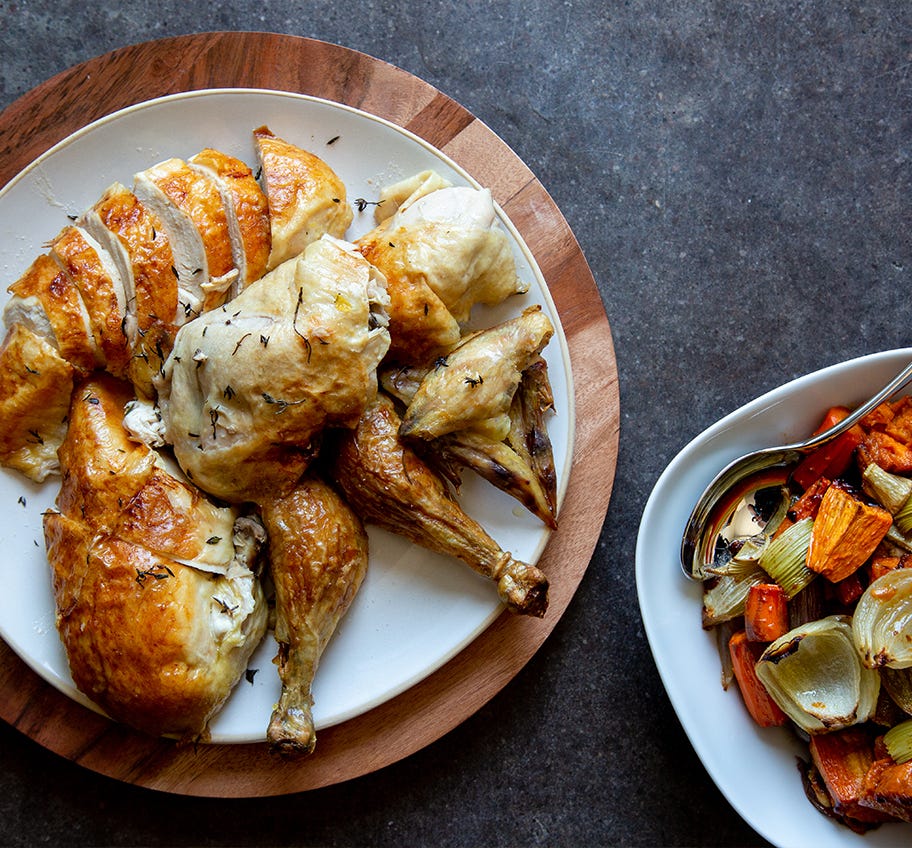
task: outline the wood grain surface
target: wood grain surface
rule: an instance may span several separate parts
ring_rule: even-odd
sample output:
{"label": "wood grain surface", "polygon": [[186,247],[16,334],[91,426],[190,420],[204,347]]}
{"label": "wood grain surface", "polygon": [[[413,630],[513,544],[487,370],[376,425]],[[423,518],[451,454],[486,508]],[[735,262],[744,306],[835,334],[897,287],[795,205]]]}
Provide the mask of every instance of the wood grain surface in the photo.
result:
{"label": "wood grain surface", "polygon": [[321,97],[368,111],[410,130],[446,153],[491,191],[530,247],[549,286],[568,340],[575,388],[576,424],[574,461],[559,524],[540,561],[551,582],[550,607],[543,621],[502,614],[482,635],[438,671],[399,696],[357,718],[321,731],[315,755],[296,764],[278,761],[260,744],[181,747],[169,741],[146,737],[88,711],[42,681],[0,640],[0,717],[48,749],[83,766],[119,780],[164,791],[200,796],[239,797],[283,794],[330,785],[382,768],[423,748],[465,720],[503,688],[539,648],[566,609],[589,564],[605,518],[616,468],[619,422],[617,371],[609,323],[589,267],[568,225],[541,184],[507,145],[467,110],[425,82],[389,64],[336,45],[293,36],[236,32],[197,34],[124,47],[64,71],[23,96],[0,115],[0,185],[4,185],[42,152],[89,122],[124,107],[169,93],[210,88],[247,87],[290,91]]}

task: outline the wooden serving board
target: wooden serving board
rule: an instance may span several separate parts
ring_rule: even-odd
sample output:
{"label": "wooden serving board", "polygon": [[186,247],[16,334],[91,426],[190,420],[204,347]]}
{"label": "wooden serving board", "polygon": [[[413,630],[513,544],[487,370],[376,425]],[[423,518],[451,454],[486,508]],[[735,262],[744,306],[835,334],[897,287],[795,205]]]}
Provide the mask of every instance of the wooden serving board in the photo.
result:
{"label": "wooden serving board", "polygon": [[442,150],[490,190],[530,247],[549,286],[568,340],[575,388],[576,424],[574,461],[559,524],[540,561],[551,582],[550,607],[543,621],[502,614],[484,633],[442,668],[404,693],[361,716],[320,732],[316,754],[300,763],[284,763],[269,755],[264,744],[182,746],[138,734],[83,708],[41,680],[0,640],[0,717],[47,748],[83,766],[122,781],[180,794],[223,797],[276,795],[330,785],[379,769],[422,749],[468,718],[505,686],[539,648],[563,614],[585,572],[598,539],[609,502],[616,467],[619,424],[617,370],[609,324],[590,270],[568,225],[541,184],[504,142],[462,106],[409,73],[351,49],[299,37],[258,33],[207,33],[167,39],[118,49],[63,72],[24,95],[0,115],[0,187],[42,153],[85,124],[127,106],[167,94],[209,88],[264,88],[308,94],[356,107],[402,126]]}

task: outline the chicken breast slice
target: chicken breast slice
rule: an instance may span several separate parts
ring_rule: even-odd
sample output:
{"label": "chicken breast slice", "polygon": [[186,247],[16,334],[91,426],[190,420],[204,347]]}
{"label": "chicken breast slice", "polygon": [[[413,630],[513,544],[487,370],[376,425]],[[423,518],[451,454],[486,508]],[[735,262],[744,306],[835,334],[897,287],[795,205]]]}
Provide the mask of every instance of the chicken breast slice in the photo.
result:
{"label": "chicken breast slice", "polygon": [[154,397],[155,383],[172,343],[177,326],[193,313],[190,305],[178,301],[178,282],[171,245],[163,226],[157,216],[145,207],[135,194],[120,183],[113,183],[77,223],[88,231],[111,256],[119,272],[124,288],[125,316],[123,324],[131,352],[128,374],[138,393],[145,397]]}
{"label": "chicken breast slice", "polygon": [[63,229],[52,243],[50,254],[66,275],[71,284],[77,288],[85,305],[96,342],[102,353],[104,369],[118,377],[126,376],[130,355],[130,349],[124,324],[127,312],[124,285],[117,267],[109,253],[85,229],[72,225]]}
{"label": "chicken breast slice", "polygon": [[191,167],[181,159],[171,158],[134,175],[134,192],[144,205],[159,218],[167,233],[174,256],[174,266],[177,272],[180,301],[191,305],[194,314],[216,307],[224,302],[227,291],[239,276],[232,253],[227,211],[217,185],[205,174]]}
{"label": "chicken breast slice", "polygon": [[237,278],[228,291],[227,300],[231,300],[251,283],[263,276],[266,271],[271,247],[271,234],[269,212],[267,200],[251,169],[243,161],[211,148],[206,148],[188,160],[189,166],[212,179],[218,187],[225,207],[234,263],[239,272]]}
{"label": "chicken breast slice", "polygon": [[11,326],[0,349],[0,419],[3,423],[0,433],[0,464],[17,470],[36,482],[41,482],[59,471],[58,450],[66,434],[69,405],[76,371],[47,340],[20,322]]}
{"label": "chicken breast slice", "polygon": [[77,287],[73,285],[55,261],[47,254],[42,254],[35,260],[21,277],[8,288],[11,296],[4,309],[3,319],[7,327],[22,324],[57,348],[63,358],[82,371],[89,372],[103,363],[103,357],[97,345],[87,310]]}

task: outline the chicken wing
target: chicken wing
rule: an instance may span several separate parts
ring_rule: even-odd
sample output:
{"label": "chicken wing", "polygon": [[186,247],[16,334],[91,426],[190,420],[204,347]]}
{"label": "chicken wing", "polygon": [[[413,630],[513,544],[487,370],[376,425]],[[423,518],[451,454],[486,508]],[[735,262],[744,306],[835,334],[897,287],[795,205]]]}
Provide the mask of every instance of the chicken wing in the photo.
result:
{"label": "chicken wing", "polygon": [[547,607],[548,580],[539,569],[517,560],[501,549],[479,524],[466,514],[452,497],[444,482],[399,436],[400,420],[389,397],[380,394],[364,414],[355,430],[340,432],[338,442],[329,453],[332,476],[353,508],[364,521],[375,524],[429,549],[460,559],[477,572],[495,582],[499,597],[512,612],[542,617]]}
{"label": "chicken wing", "polygon": [[401,436],[429,439],[507,416],[524,370],[536,358],[553,334],[553,325],[538,305],[525,310],[520,316],[469,336],[444,356],[438,358],[420,383],[403,417]]}
{"label": "chicken wing", "polygon": [[275,635],[279,648],[276,660],[282,684],[281,697],[272,714],[267,733],[270,750],[285,758],[294,758],[311,753],[316,742],[312,708],[312,685],[323,650],[349,607],[364,577],[368,562],[368,539],[360,520],[333,489],[318,478],[308,476],[286,497],[267,497],[260,505],[269,543],[269,564],[275,589],[276,613]]}

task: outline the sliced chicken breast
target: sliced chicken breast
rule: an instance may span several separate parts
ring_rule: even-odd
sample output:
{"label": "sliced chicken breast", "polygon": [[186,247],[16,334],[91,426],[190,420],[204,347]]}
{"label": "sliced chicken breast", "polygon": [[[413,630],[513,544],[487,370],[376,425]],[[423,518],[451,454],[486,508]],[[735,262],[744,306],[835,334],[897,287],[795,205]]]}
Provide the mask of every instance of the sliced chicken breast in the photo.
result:
{"label": "sliced chicken breast", "polygon": [[217,185],[209,178],[180,159],[171,158],[134,175],[134,193],[161,221],[171,242],[181,299],[191,303],[195,312],[206,311],[224,302],[226,291],[238,277],[232,254],[227,212]]}
{"label": "sliced chicken breast", "polygon": [[140,395],[147,397],[155,396],[154,382],[170,349],[177,324],[194,314],[190,305],[178,302],[178,283],[171,243],[159,218],[146,207],[135,194],[120,183],[113,183],[99,200],[78,222],[110,253],[119,271],[125,294],[126,311],[124,325],[132,353],[128,375]]}
{"label": "sliced chicken breast", "polygon": [[255,146],[268,202],[271,223],[272,247],[268,263],[270,269],[300,254],[306,247],[326,234],[342,239],[353,219],[353,212],[347,201],[345,185],[326,162],[315,155],[275,136],[266,126],[254,130]]}
{"label": "sliced chicken breast", "polygon": [[96,368],[103,360],[95,341],[87,311],[77,288],[71,284],[56,262],[47,254],[42,254],[9,289],[11,296],[4,309],[3,317],[7,327],[22,324],[57,348],[63,358],[80,370],[87,372]]}
{"label": "sliced chicken breast", "polygon": [[125,376],[130,358],[130,349],[125,328],[126,310],[126,297],[120,273],[112,257],[85,229],[68,225],[52,242],[50,255],[64,272],[70,283],[78,289],[86,308],[94,337],[101,351],[105,370],[119,377]]}
{"label": "sliced chicken breast", "polygon": [[259,279],[266,271],[271,245],[271,236],[269,211],[266,197],[249,167],[241,160],[211,148],[205,148],[188,161],[189,166],[214,181],[218,187],[225,207],[234,265],[238,270],[238,277],[229,289],[227,299],[231,300],[249,284]]}
{"label": "sliced chicken breast", "polygon": [[37,483],[59,471],[58,450],[66,434],[69,405],[76,371],[47,340],[21,323],[14,323],[0,347],[0,419],[3,423],[0,433],[0,463],[22,473]]}

